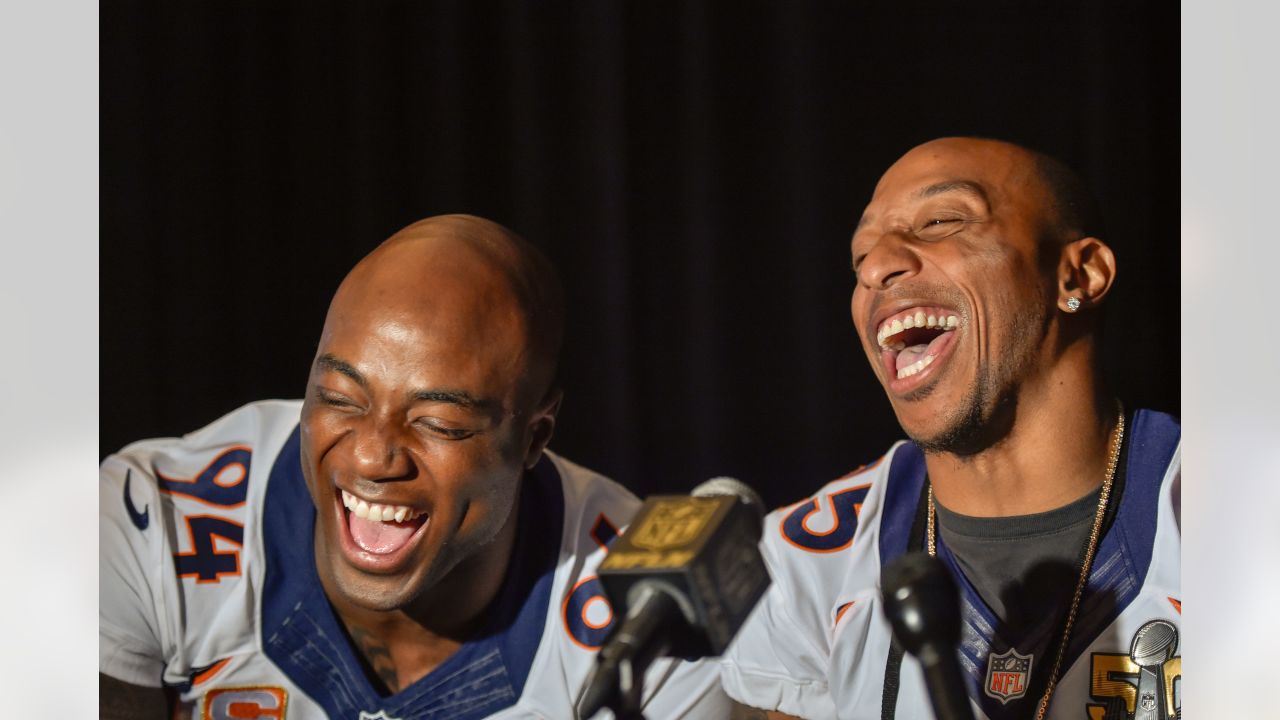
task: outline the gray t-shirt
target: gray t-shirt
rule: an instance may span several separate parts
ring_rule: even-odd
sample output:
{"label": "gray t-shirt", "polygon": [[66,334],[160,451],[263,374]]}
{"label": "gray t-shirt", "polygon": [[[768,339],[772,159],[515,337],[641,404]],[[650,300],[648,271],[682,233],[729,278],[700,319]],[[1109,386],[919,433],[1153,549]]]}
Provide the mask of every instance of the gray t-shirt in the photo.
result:
{"label": "gray t-shirt", "polygon": [[966,577],[997,617],[1014,626],[1033,624],[1047,612],[1064,606],[1069,602],[1078,579],[1079,567],[1092,526],[1101,490],[1100,486],[1081,498],[1063,507],[1037,514],[1007,517],[974,517],[957,514],[935,502],[938,530],[942,541],[956,558]]}

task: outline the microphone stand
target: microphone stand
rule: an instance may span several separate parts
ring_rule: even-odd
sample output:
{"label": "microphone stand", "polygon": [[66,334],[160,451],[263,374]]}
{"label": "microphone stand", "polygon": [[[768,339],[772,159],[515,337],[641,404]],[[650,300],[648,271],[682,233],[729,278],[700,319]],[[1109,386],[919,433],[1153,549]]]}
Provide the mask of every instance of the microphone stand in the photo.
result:
{"label": "microphone stand", "polygon": [[639,667],[628,657],[621,660],[618,667],[618,694],[615,701],[606,705],[614,712],[615,720],[645,720],[641,707],[643,692],[643,668]]}
{"label": "microphone stand", "polygon": [[644,673],[653,661],[667,652],[670,642],[665,625],[673,617],[681,617],[678,603],[669,593],[645,586],[626,617],[599,655],[597,667],[588,681],[586,694],[580,706],[581,717],[591,717],[599,707],[607,707],[613,711],[617,720],[645,720],[642,711]]}
{"label": "microphone stand", "polygon": [[973,720],[974,716],[955,653],[960,634],[959,597],[951,576],[941,561],[924,553],[914,552],[905,555],[883,570],[882,577],[882,591],[885,613],[892,627],[893,635],[906,650],[916,656],[921,665],[935,717],[939,720]]}

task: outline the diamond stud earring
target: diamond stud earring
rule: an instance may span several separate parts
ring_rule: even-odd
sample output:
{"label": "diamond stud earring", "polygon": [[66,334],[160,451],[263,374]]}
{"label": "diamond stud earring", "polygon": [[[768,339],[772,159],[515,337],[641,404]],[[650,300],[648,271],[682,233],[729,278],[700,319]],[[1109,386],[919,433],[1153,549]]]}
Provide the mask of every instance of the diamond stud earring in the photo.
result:
{"label": "diamond stud earring", "polygon": [[1081,301],[1079,298],[1072,296],[1067,299],[1066,304],[1068,312],[1074,313],[1079,309],[1081,305]]}

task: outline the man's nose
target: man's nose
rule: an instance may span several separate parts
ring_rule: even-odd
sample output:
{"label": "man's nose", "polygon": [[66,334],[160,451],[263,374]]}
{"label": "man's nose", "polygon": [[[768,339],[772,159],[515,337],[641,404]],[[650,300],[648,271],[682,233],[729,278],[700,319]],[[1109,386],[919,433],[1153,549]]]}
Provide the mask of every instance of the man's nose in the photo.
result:
{"label": "man's nose", "polygon": [[383,481],[403,478],[411,472],[412,462],[405,447],[403,435],[406,430],[401,424],[384,415],[370,413],[359,421],[354,435],[352,452],[353,470],[359,478],[371,481]]}
{"label": "man's nose", "polygon": [[863,258],[857,272],[858,283],[864,287],[875,290],[887,290],[895,283],[917,274],[921,268],[920,259],[913,247],[912,237],[909,233],[899,230],[892,230],[882,234]]}

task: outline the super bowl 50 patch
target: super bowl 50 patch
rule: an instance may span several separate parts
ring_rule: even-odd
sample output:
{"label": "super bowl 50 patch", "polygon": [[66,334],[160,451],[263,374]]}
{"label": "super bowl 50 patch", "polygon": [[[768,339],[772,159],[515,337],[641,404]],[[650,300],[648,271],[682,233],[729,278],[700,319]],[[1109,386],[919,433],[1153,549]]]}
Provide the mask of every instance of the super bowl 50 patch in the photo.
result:
{"label": "super bowl 50 patch", "polygon": [[1178,653],[1178,632],[1174,624],[1166,620],[1153,620],[1143,625],[1133,636],[1129,654],[1095,653],[1091,656],[1091,699],[1100,702],[1087,704],[1088,717],[1092,720],[1109,720],[1121,718],[1125,720],[1170,720],[1180,717],[1181,699],[1181,659]]}

